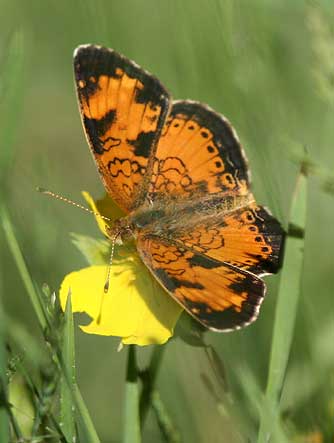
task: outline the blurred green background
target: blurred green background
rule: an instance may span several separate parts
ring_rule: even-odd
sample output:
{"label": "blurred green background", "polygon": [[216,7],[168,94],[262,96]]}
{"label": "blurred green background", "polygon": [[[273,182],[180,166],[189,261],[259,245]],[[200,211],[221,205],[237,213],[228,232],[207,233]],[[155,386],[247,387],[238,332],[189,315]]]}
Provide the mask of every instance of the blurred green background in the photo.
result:
{"label": "blurred green background", "polygon": [[[23,73],[10,105],[4,106],[8,81],[1,81],[0,101],[1,152],[11,143],[11,154],[3,160],[2,173],[5,177],[2,196],[10,211],[17,237],[32,276],[38,285],[46,283],[56,292],[65,274],[87,265],[70,240],[70,232],[100,237],[92,216],[36,193],[35,186],[42,186],[82,203],[81,190],[86,190],[96,197],[103,195],[103,188],[84,137],[77,106],[73,80],[72,53],[79,44],[94,43],[112,47],[156,75],[177,99],[188,98],[204,102],[228,117],[238,132],[250,162],[255,197],[272,210],[287,229],[292,197],[300,162],[306,155],[309,168],[304,262],[295,331],[282,393],[281,410],[282,425],[289,441],[322,443],[334,441],[334,178],[334,9],[331,1],[275,0],[122,0],[0,0],[0,77],[14,33],[17,52],[22,55]],[[165,407],[183,442],[256,442],[259,413],[256,408],[266,384],[279,276],[268,277],[268,294],[257,322],[244,330],[228,334],[206,333],[206,341],[213,345],[225,368],[224,382],[218,377],[203,348],[191,346],[178,338],[168,343],[158,380],[158,388]],[[76,328],[76,350],[78,383],[102,442],[107,443],[119,442],[122,437],[126,351],[117,353],[118,339],[85,335]],[[9,328],[21,327],[39,337],[37,321],[13,259],[2,234],[1,239],[1,297],[4,310],[10,319]],[[152,413],[143,434],[145,442],[164,442]],[[143,366],[151,353],[149,349],[139,349],[139,361]]]}

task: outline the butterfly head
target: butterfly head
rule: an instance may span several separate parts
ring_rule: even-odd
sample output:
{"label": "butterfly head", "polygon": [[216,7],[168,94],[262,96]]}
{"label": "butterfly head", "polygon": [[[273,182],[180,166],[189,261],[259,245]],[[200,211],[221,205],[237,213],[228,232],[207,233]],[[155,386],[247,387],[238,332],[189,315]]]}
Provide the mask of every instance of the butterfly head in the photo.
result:
{"label": "butterfly head", "polygon": [[115,220],[111,226],[107,226],[106,231],[109,238],[116,243],[124,244],[130,241],[134,238],[134,227],[128,217],[124,217],[117,220]]}

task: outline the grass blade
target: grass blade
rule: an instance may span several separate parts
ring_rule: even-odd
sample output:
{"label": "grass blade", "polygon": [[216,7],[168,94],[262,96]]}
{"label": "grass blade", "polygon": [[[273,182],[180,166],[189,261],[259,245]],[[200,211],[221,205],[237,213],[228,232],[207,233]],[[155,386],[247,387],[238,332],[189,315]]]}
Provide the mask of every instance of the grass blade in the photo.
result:
{"label": "grass blade", "polygon": [[[2,223],[9,247],[11,251],[18,268],[25,287],[29,296],[41,327],[43,331],[47,329],[48,323],[48,318],[40,296],[36,289],[27,267],[18,243],[14,231],[8,212],[4,205],[1,207],[2,219]],[[92,443],[100,443],[99,439],[89,414],[77,385],[75,385],[72,394],[72,403],[74,403],[79,414],[79,427],[83,436],[83,440]],[[59,363],[63,373],[65,364],[61,355],[59,355]]]}
{"label": "grass blade", "polygon": [[65,324],[63,332],[62,348],[57,353],[59,367],[62,373],[61,394],[61,414],[62,430],[68,442],[71,443],[76,441],[76,429],[78,430],[80,441],[95,443],[100,443],[100,441],[88,411],[76,382],[75,368],[74,326],[70,294],[67,300],[65,314]]}
{"label": "grass blade", "polygon": [[155,413],[159,427],[163,436],[165,443],[181,443],[181,438],[179,433],[171,419],[171,417],[169,416],[157,390],[152,393],[152,407]]}
{"label": "grass blade", "polygon": [[[279,403],[289,356],[293,335],[299,295],[303,263],[304,245],[304,238],[299,236],[295,237],[290,236],[287,240],[284,266],[282,271],[281,280],[276,309],[271,351],[269,370],[265,397],[261,414],[260,425],[258,437],[258,443],[266,443],[270,441],[272,434],[275,439],[275,428],[277,428],[279,417]],[[300,175],[295,191],[291,209],[290,222],[297,226],[302,230],[305,230],[306,220],[306,211],[307,181],[305,175]]]}
{"label": "grass blade", "polygon": [[0,442],[5,442],[9,441],[9,419],[7,411],[7,398],[6,391],[7,387],[6,364],[6,356],[4,340],[4,317],[2,309],[1,298],[0,301]]}
{"label": "grass blade", "polygon": [[12,254],[17,266],[18,270],[31,301],[39,322],[42,329],[44,331],[47,325],[47,321],[46,316],[41,303],[40,297],[35,287],[27,267],[21,250],[17,241],[12,223],[8,212],[4,204],[1,208],[2,223],[5,234],[9,248]]}
{"label": "grass blade", "polygon": [[63,332],[62,349],[62,357],[64,364],[61,383],[60,406],[61,427],[68,443],[74,443],[76,440],[75,417],[75,409],[73,403],[73,394],[76,382],[75,373],[75,355],[74,340],[73,319],[70,294],[69,294],[66,305],[65,316],[65,323]]}
{"label": "grass blade", "polygon": [[90,415],[83,399],[80,391],[77,385],[75,385],[74,390],[74,396],[76,408],[79,413],[79,418],[77,423],[79,428],[79,433],[82,437],[81,441],[85,442],[94,443],[101,443],[91,419]]}
{"label": "grass blade", "polygon": [[124,431],[123,443],[141,443],[139,408],[139,396],[138,375],[136,357],[136,350],[134,345],[129,345],[126,384],[125,412]]}

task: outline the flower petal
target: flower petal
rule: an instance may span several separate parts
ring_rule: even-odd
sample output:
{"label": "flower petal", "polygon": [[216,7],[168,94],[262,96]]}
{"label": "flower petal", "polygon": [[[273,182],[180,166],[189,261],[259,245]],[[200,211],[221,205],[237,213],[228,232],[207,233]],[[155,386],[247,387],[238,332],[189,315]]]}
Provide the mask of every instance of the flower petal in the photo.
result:
{"label": "flower petal", "polygon": [[[86,201],[89,205],[94,213],[102,215],[109,218],[113,221],[123,217],[127,215],[114,203],[114,201],[107,195],[102,199],[95,201],[89,193],[83,190],[82,194]],[[111,226],[111,222],[109,222],[98,215],[94,215],[100,229],[104,235],[108,236],[106,227]]]}
{"label": "flower petal", "polygon": [[95,204],[99,213],[104,215],[112,219],[113,220],[121,218],[126,216],[127,214],[121,209],[118,206],[111,197],[107,194],[105,194],[105,196],[101,199],[95,201]]}
{"label": "flower petal", "polygon": [[[81,193],[91,208],[91,210],[95,213],[94,215],[98,225],[100,229],[105,236],[108,236],[107,231],[107,227],[109,226],[109,222],[105,220],[97,214],[101,214],[97,207],[94,200],[88,192],[84,191]],[[103,214],[101,215],[106,215],[104,214]]]}
{"label": "flower petal", "polygon": [[172,334],[174,327],[182,309],[159,285],[152,277],[144,265],[135,257],[130,257],[123,262],[112,265],[111,270],[109,291],[105,294],[103,289],[107,273],[107,266],[92,266],[70,274],[65,277],[60,290],[60,297],[62,308],[65,308],[67,296],[70,290],[72,301],[73,312],[86,312],[93,320],[88,326],[80,326],[84,332],[102,335],[110,335],[122,337],[122,343],[144,345],[165,343]]}

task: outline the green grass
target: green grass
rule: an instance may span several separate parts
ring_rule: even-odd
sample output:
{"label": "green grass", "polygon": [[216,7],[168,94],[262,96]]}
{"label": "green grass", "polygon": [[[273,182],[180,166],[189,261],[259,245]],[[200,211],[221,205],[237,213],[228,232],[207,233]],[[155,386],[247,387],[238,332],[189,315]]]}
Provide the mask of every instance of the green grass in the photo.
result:
{"label": "green grass", "polygon": [[2,305],[0,305],[0,369],[0,441],[5,442],[9,440],[9,421],[7,401],[7,394],[6,371],[7,367],[5,345],[5,322]]}
{"label": "green grass", "polygon": [[73,399],[76,382],[75,365],[75,348],[74,339],[73,320],[71,300],[71,296],[69,295],[66,305],[64,331],[62,343],[62,360],[64,363],[64,373],[61,382],[60,405],[60,417],[61,427],[67,441],[70,442],[75,442],[76,437],[75,420],[75,409]]}
{"label": "green grass", "polygon": [[282,271],[277,303],[276,307],[270,360],[267,383],[266,392],[260,407],[261,411],[261,418],[258,439],[258,443],[264,443],[273,438],[273,441],[282,442],[282,435],[280,411],[280,400],[289,357],[294,334],[294,330],[299,298],[301,290],[300,286],[303,266],[304,248],[304,236],[306,225],[307,178],[300,174],[297,180],[295,192],[293,198],[290,216],[290,224],[298,228],[302,235],[294,237],[291,233],[286,242],[285,265]]}
{"label": "green grass", "polygon": [[[333,88],[334,15],[330,1],[210,0],[204,4],[198,0],[158,2],[154,0],[33,2],[2,0],[0,22],[0,182],[1,186],[0,273],[0,442],[15,441],[23,435],[36,441],[70,441],[112,443],[121,441],[166,442],[176,441],[237,443],[260,442],[304,442],[312,432],[322,436],[323,443],[334,439],[333,267],[334,259]],[[287,230],[292,221],[294,234],[287,239],[285,264],[279,276],[267,277],[268,293],[258,321],[247,329],[230,334],[205,333],[201,339],[186,321],[178,326],[178,337],[163,348],[163,356],[151,349],[136,349],[135,378],[129,378],[128,351],[117,352],[118,339],[83,334],[68,310],[63,315],[52,294],[57,292],[64,275],[83,266],[102,239],[86,241],[88,237],[99,237],[93,218],[34,192],[39,185],[80,202],[82,189],[100,197],[104,191],[83,136],[73,84],[72,53],[77,45],[90,42],[113,47],[158,76],[175,97],[204,101],[230,119],[237,130],[249,158],[256,198],[276,215]],[[294,193],[301,164],[306,173],[307,193]],[[297,209],[297,221],[294,203],[304,201],[306,210]],[[70,239],[74,240],[87,257],[80,255]],[[95,259],[103,261],[104,251]]]}

